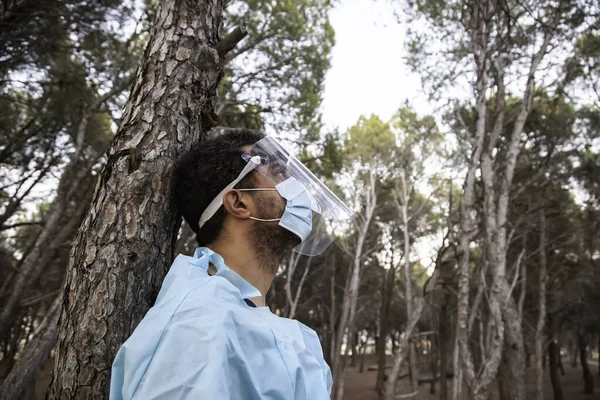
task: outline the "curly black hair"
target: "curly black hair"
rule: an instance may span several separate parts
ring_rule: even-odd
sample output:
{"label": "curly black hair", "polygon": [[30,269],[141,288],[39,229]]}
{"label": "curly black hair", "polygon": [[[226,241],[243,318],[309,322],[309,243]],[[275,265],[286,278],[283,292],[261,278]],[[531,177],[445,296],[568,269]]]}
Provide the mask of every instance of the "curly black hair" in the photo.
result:
{"label": "curly black hair", "polygon": [[[226,214],[222,206],[199,230],[198,223],[201,215],[216,196],[239,175],[246,163],[242,158],[242,146],[252,145],[264,137],[262,133],[246,129],[229,130],[216,138],[205,140],[196,144],[186,153],[182,156],[175,167],[173,175],[173,201],[178,211],[196,234],[196,239],[199,246],[206,246],[218,239],[221,233]],[[252,174],[248,174],[244,179],[237,184],[235,188],[250,188],[255,186],[255,181]]]}

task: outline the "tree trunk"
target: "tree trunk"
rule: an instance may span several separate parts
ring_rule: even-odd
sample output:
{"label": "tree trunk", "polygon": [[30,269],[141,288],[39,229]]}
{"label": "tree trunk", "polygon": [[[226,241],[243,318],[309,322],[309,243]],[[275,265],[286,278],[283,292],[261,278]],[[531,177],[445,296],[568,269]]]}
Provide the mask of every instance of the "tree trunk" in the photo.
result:
{"label": "tree trunk", "polygon": [[379,319],[379,338],[376,344],[377,349],[378,371],[377,373],[376,388],[379,394],[380,399],[383,399],[384,393],[384,380],[386,369],[386,356],[385,352],[387,343],[389,311],[391,296],[393,292],[395,277],[395,268],[391,267],[387,272],[383,285],[381,305]]}
{"label": "tree trunk", "polygon": [[558,367],[562,376],[565,376],[565,372],[563,363],[562,361],[561,348],[557,343],[557,359]]}
{"label": "tree trunk", "polygon": [[543,392],[543,369],[542,360],[544,353],[543,343],[545,339],[544,331],[546,315],[546,296],[547,274],[546,247],[546,224],[545,209],[540,210],[540,229],[539,252],[540,265],[539,272],[539,292],[538,296],[539,308],[538,317],[535,335],[535,349],[536,383],[536,399],[543,400],[544,397]]}
{"label": "tree trunk", "polygon": [[364,371],[364,362],[366,349],[368,342],[368,334],[365,342],[362,342],[361,340],[360,353],[360,360],[359,373],[363,373]]}
{"label": "tree trunk", "polygon": [[385,395],[385,400],[391,400],[395,399],[395,392],[396,384],[404,359],[408,356],[409,350],[412,346],[409,340],[416,325],[419,321],[423,306],[424,301],[421,299],[417,299],[413,312],[408,319],[405,334],[401,341],[400,347],[398,351],[395,355],[392,370],[389,375],[386,386]]}
{"label": "tree trunk", "polygon": [[412,394],[418,390],[418,379],[419,373],[416,360],[416,351],[414,342],[409,341],[408,344],[409,348],[408,349],[409,371],[409,379],[410,379]]}
{"label": "tree trunk", "polygon": [[[439,320],[438,351],[440,363],[440,400],[448,400],[447,375],[447,347],[446,345],[449,334],[449,329],[447,329],[447,304],[445,300],[444,303],[440,309],[439,316]],[[445,294],[444,298],[448,297]]]}
{"label": "tree trunk", "polygon": [[333,270],[330,283],[330,298],[331,302],[330,307],[329,323],[330,335],[330,340],[328,358],[328,365],[333,365],[335,358],[335,352],[338,351],[339,353],[339,349],[336,349],[336,307],[335,284],[335,273],[336,269],[335,258],[332,263],[333,267]]}
{"label": "tree trunk", "polygon": [[578,349],[578,344],[577,340],[574,340],[570,349],[571,355],[571,364],[572,368],[576,368],[577,367]]}
{"label": "tree trunk", "polygon": [[358,332],[354,331],[351,335],[351,341],[350,345],[352,350],[352,353],[350,362],[350,366],[352,367],[356,367],[356,359],[358,343]]}
{"label": "tree trunk", "polygon": [[[50,261],[54,259],[54,253],[58,247],[72,235],[72,229],[67,229],[59,223],[63,218],[69,201],[74,195],[68,196],[64,187],[68,185],[67,180],[74,180],[72,188],[68,192],[74,192],[73,188],[77,188],[82,178],[81,174],[76,178],[72,176],[66,176],[68,171],[76,168],[77,164],[73,159],[65,169],[64,176],[60,181],[56,204],[48,216],[47,221],[34,243],[29,252],[25,254],[15,278],[5,299],[0,315],[0,338],[4,338],[7,334],[14,321],[19,309],[19,305],[26,290],[32,281],[35,281]],[[72,222],[80,222],[74,215]],[[80,186],[79,190],[86,190]],[[87,204],[81,205],[87,208]]]}
{"label": "tree trunk", "polygon": [[554,400],[564,400],[564,396],[562,388],[562,384],[558,372],[559,362],[560,356],[559,351],[559,347],[554,338],[550,343],[548,349],[549,358],[550,374],[551,382],[553,390],[554,396]]}
{"label": "tree trunk", "polygon": [[[413,306],[412,283],[410,260],[410,254],[411,246],[409,230],[408,205],[410,189],[407,186],[404,168],[400,175],[402,186],[400,196],[402,202],[400,208],[402,218],[402,222],[404,242],[404,250],[403,254],[405,263],[404,264],[405,296],[407,316],[407,322],[412,318],[416,318],[415,325],[420,317],[420,311],[415,315],[413,315]],[[412,393],[416,392],[418,384],[418,370],[416,362],[415,346],[411,343],[410,336],[413,332],[407,330],[406,335],[408,335],[407,339],[408,349],[409,371]],[[392,378],[395,380],[395,376]]]}
{"label": "tree trunk", "polygon": [[375,174],[372,171],[369,175],[369,179],[365,202],[365,212],[359,229],[351,271],[347,280],[346,291],[342,308],[342,312],[337,329],[333,358],[333,371],[334,385],[332,391],[333,400],[343,400],[344,382],[346,363],[341,356],[340,351],[346,332],[351,333],[353,328],[360,278],[360,273],[362,264],[363,248],[368,229],[372,220],[377,202]]}
{"label": "tree trunk", "polygon": [[430,359],[430,369],[432,374],[432,378],[430,386],[430,394],[436,394],[436,382],[438,360],[437,356],[438,352],[437,349],[439,341],[437,336],[433,335],[430,341],[428,354]]}
{"label": "tree trunk", "polygon": [[582,367],[584,384],[584,394],[593,394],[594,388],[594,384],[593,377],[588,364],[587,359],[587,345],[585,339],[585,333],[580,332],[578,336],[578,340],[580,361]]}
{"label": "tree trunk", "polygon": [[[500,367],[502,375],[502,382],[504,386],[504,390],[509,400],[525,400],[526,396],[526,376],[524,346],[520,321],[516,304],[511,297],[505,306],[503,317],[505,321],[505,336],[503,352],[503,361]],[[509,293],[505,287],[506,293]]]}
{"label": "tree trunk", "polygon": [[[33,280],[34,282],[47,265],[39,259],[51,260],[55,257],[51,254],[68,239],[72,236],[72,232],[80,223],[80,219],[74,216],[68,223],[68,229],[59,223],[64,220],[67,209],[81,192],[86,193],[86,189],[82,185],[90,176],[90,169],[96,162],[97,158],[91,157],[83,162],[81,157],[84,152],[89,119],[106,101],[127,89],[123,84],[113,88],[98,99],[85,110],[78,124],[75,143],[75,151],[69,156],[69,160],[64,169],[57,188],[56,203],[49,214],[43,228],[20,263],[19,269],[0,313],[0,339],[6,335],[12,324],[24,292]],[[87,208],[89,201],[87,196],[83,196],[80,207]]]}
{"label": "tree trunk", "polygon": [[5,379],[0,387],[0,400],[18,400],[27,398],[28,393],[35,386],[35,382],[44,363],[47,359],[54,344],[56,339],[58,328],[58,320],[60,313],[61,296],[59,296],[53,303],[37,330],[35,336],[28,345],[16,364]]}
{"label": "tree trunk", "polygon": [[115,353],[152,305],[174,255],[174,248],[180,219],[170,201],[170,177],[175,161],[215,125],[214,106],[218,84],[222,74],[221,58],[226,49],[217,42],[223,11],[223,1],[183,2],[160,0],[158,4],[151,35],[118,131],[108,152],[106,165],[100,176],[90,209],[74,241],[68,269],[60,320],[59,337],[49,398],[72,399],[106,399],[109,390],[110,370]]}

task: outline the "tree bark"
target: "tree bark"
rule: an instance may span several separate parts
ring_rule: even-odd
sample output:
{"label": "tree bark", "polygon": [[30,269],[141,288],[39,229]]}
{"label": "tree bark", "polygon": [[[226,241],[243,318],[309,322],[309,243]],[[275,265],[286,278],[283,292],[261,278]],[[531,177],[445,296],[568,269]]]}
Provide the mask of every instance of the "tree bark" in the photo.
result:
{"label": "tree bark", "polygon": [[[447,326],[447,301],[445,300],[439,312],[439,320],[438,351],[440,363],[440,400],[448,400],[447,375],[447,347],[446,345],[449,333]],[[448,297],[445,293],[445,298]]]}
{"label": "tree bark", "polygon": [[351,335],[351,340],[350,345],[352,350],[352,354],[350,360],[350,366],[355,368],[356,364],[356,358],[358,342],[358,332],[354,331]]}
{"label": "tree bark", "polygon": [[457,311],[454,363],[453,394],[453,400],[461,400],[462,380],[463,378],[472,392],[474,383],[475,373],[472,356],[469,349],[469,333],[468,328],[470,281],[470,251],[471,235],[476,226],[472,213],[475,202],[475,184],[476,174],[484,144],[486,129],[486,93],[488,86],[488,69],[486,65],[487,53],[487,24],[477,22],[481,20],[481,12],[478,8],[473,10],[473,26],[480,27],[477,32],[472,32],[474,58],[477,68],[476,86],[477,90],[477,118],[475,135],[472,141],[472,151],[468,164],[464,185],[460,216],[460,246],[462,253],[458,274],[458,288]]}
{"label": "tree bark", "polygon": [[395,268],[392,266],[387,272],[384,281],[379,318],[379,337],[376,344],[377,350],[378,370],[377,374],[376,387],[380,399],[383,399],[384,395],[384,380],[386,368],[386,356],[385,352],[387,343],[388,329],[389,310],[391,298],[395,284]]}
{"label": "tree bark", "polygon": [[557,349],[557,359],[558,367],[562,376],[566,376],[565,375],[564,365],[562,361],[561,348],[559,344],[556,345]]}
{"label": "tree bark", "polygon": [[[505,321],[505,336],[503,354],[503,362],[500,367],[502,371],[504,390],[509,400],[525,400],[527,394],[526,389],[525,353],[523,343],[522,330],[515,301],[511,297],[505,306],[503,317]],[[505,294],[510,292],[505,286]],[[508,286],[507,282],[505,281],[506,286]]]}
{"label": "tree bark", "polygon": [[433,335],[429,343],[429,348],[428,353],[430,360],[430,369],[432,374],[432,378],[430,386],[430,394],[436,394],[436,382],[438,360],[437,357],[438,352],[437,350],[439,339],[436,335]]}
{"label": "tree bark", "polygon": [[222,62],[216,49],[224,4],[222,0],[199,2],[179,2],[160,0],[158,4],[150,38],[119,128],[107,156],[107,162],[98,182],[90,210],[75,239],[68,269],[60,320],[59,338],[49,398],[72,399],[104,399],[108,395],[111,363],[119,347],[135,328],[154,300],[174,255],[174,248],[180,220],[170,201],[170,177],[175,161],[217,123],[214,116],[214,104],[218,84],[222,74]]}
{"label": "tree bark", "polygon": [[0,387],[0,400],[18,400],[25,399],[34,386],[39,373],[48,357],[56,339],[58,328],[58,320],[60,312],[61,296],[59,296],[53,303],[37,330],[37,332],[31,342],[27,345],[25,350],[16,364],[5,379]]}
{"label": "tree bark", "polygon": [[[412,283],[410,260],[410,254],[411,246],[409,229],[408,205],[411,188],[408,187],[404,168],[400,172],[401,187],[399,191],[400,202],[399,207],[402,218],[402,222],[404,245],[403,256],[404,254],[404,269],[405,291],[405,297],[407,316],[407,322],[412,318],[417,318],[415,325],[420,317],[420,311],[413,317],[413,306]],[[418,370],[416,362],[416,357],[414,345],[410,342],[410,335],[407,339],[408,347],[409,373],[412,392],[416,392],[418,384]],[[413,334],[407,331],[407,335]],[[396,373],[398,375],[399,369]],[[392,378],[395,380],[395,376]]]}
{"label": "tree bark", "polygon": [[363,373],[364,371],[364,364],[366,348],[368,343],[368,335],[366,341],[361,341],[360,350],[360,360],[359,373]]}
{"label": "tree bark", "polygon": [[564,395],[563,393],[561,380],[558,373],[559,361],[560,356],[559,351],[559,347],[556,342],[556,339],[553,338],[550,343],[548,349],[549,358],[550,374],[551,382],[553,390],[554,396],[554,400],[564,400]]}
{"label": "tree bark", "polygon": [[325,361],[327,361],[329,365],[333,365],[335,357],[335,352],[340,350],[336,348],[336,307],[335,284],[336,270],[335,257],[332,264],[333,268],[331,276],[330,285],[330,313],[329,318],[330,340],[328,356],[329,359]]}
{"label": "tree bark", "polygon": [[578,337],[578,341],[580,361],[582,368],[584,384],[584,394],[593,394],[594,388],[594,384],[593,377],[588,364],[587,359],[587,344],[585,338],[585,334],[579,331]]}
{"label": "tree bark", "polygon": [[538,296],[539,308],[538,317],[535,335],[536,387],[536,399],[543,400],[543,372],[542,360],[544,352],[543,343],[545,338],[544,331],[546,315],[546,296],[547,274],[546,245],[546,223],[545,210],[540,210],[540,230],[539,253],[540,268],[539,269],[539,292]]}

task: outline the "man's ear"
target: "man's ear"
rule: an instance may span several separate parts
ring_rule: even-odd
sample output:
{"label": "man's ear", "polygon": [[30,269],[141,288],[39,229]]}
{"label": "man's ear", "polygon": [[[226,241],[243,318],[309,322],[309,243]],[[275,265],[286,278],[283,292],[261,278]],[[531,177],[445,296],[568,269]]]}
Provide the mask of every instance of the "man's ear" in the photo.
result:
{"label": "man's ear", "polygon": [[251,216],[251,212],[249,208],[251,206],[250,202],[252,201],[249,195],[234,189],[231,189],[224,194],[223,199],[223,206],[227,213],[235,217],[242,219],[247,219]]}

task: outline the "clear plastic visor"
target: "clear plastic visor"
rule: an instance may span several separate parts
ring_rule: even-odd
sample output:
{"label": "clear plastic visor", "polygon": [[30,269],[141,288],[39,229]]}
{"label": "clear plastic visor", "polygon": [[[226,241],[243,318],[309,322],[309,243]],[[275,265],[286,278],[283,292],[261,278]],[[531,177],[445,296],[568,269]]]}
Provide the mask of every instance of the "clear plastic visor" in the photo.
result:
{"label": "clear plastic visor", "polygon": [[305,189],[310,198],[313,214],[311,234],[300,244],[294,250],[299,253],[310,256],[321,254],[332,242],[336,236],[336,231],[341,225],[353,217],[353,212],[322,182],[302,163],[276,140],[267,136],[254,144],[250,151],[243,155],[244,160],[248,162],[252,159],[255,164],[258,156],[261,161],[253,168],[272,181],[274,186],[284,181],[290,177],[294,177]]}

